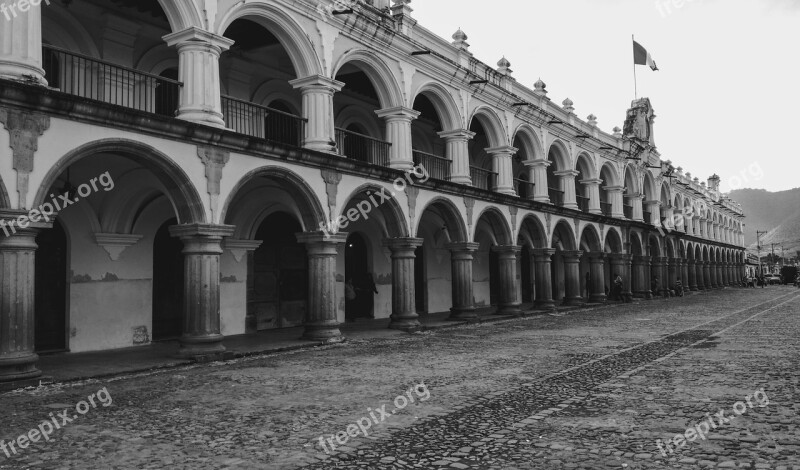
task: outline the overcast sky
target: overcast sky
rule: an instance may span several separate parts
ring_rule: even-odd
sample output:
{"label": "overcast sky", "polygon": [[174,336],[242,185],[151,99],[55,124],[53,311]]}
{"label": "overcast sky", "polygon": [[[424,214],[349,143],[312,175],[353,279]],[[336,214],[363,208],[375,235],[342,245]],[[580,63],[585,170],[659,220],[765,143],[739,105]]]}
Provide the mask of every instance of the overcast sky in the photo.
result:
{"label": "overcast sky", "polygon": [[493,66],[504,55],[511,61],[515,79],[531,88],[539,76],[546,82],[550,98],[559,105],[567,96],[574,101],[578,117],[597,114],[600,128],[608,132],[615,126],[622,126],[626,110],[634,97],[631,34],[650,52],[661,71],[655,72],[644,66],[637,66],[639,96],[650,97],[658,118],[654,133],[661,156],[704,180],[715,172],[723,178],[722,191],[747,187],[779,191],[799,187],[800,153],[794,140],[800,131],[800,0],[546,0],[415,0],[411,5],[421,25],[448,39],[460,27],[468,34],[472,51],[478,59]]}

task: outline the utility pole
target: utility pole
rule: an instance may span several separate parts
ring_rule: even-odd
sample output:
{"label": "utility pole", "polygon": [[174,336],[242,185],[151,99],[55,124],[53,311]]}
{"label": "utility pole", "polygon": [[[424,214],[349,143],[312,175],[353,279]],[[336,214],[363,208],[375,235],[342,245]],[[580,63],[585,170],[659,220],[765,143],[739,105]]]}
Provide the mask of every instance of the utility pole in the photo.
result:
{"label": "utility pole", "polygon": [[760,240],[761,236],[767,233],[766,231],[758,231],[757,229],[757,248],[758,252],[759,270],[759,276],[763,276],[763,268],[760,255],[761,247]]}

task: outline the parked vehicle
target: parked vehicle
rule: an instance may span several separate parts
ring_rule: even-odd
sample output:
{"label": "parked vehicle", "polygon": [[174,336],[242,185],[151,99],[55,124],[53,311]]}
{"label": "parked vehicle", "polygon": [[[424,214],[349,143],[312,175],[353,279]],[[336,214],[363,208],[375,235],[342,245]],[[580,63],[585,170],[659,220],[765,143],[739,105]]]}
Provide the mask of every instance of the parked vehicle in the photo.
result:
{"label": "parked vehicle", "polygon": [[780,276],[775,274],[773,274],[765,276],[765,279],[768,285],[777,285],[782,284],[782,280]]}

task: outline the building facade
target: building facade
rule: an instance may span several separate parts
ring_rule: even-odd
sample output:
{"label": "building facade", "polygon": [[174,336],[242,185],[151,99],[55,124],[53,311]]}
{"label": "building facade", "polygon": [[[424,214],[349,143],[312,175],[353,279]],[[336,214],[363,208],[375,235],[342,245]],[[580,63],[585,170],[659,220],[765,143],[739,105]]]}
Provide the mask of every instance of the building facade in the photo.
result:
{"label": "building facade", "polygon": [[[614,274],[622,276],[626,294],[649,298],[654,276],[669,290],[680,277],[687,291],[737,285],[745,272],[742,208],[719,193],[719,177],[703,182],[660,158],[652,132],[655,115],[648,99],[633,102],[623,129],[601,132],[594,116],[579,120],[571,100],[553,104],[542,81],[529,88],[515,81],[508,59],[493,68],[473,58],[463,31],[444,41],[414,21],[410,1],[226,0],[89,0],[81,2],[31,2],[6,12],[0,40],[0,197],[2,284],[0,304],[0,381],[37,377],[37,352],[106,350],[179,337],[183,356],[212,356],[224,351],[224,336],[302,326],[308,340],[341,341],[340,323],[351,317],[391,318],[391,328],[414,329],[421,315],[450,310],[452,319],[476,319],[476,309],[494,306],[499,314],[519,315],[523,304],[541,308],[604,301]],[[347,282],[368,295],[349,303],[345,295]]]}

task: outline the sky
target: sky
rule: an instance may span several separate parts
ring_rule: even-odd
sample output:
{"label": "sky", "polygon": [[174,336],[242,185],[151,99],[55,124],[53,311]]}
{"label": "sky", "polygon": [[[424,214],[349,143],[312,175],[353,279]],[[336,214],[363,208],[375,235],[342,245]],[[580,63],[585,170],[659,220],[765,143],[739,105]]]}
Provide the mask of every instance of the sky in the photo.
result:
{"label": "sky", "polygon": [[775,192],[800,187],[799,155],[794,139],[800,129],[800,0],[491,0],[417,0],[411,3],[413,17],[424,27],[449,40],[459,26],[469,37],[470,50],[477,59],[494,66],[503,55],[511,62],[516,80],[530,88],[539,77],[546,83],[550,100],[560,105],[567,96],[574,101],[577,115],[584,120],[590,114],[597,115],[600,129],[610,133],[615,126],[621,126],[634,95],[634,83],[631,35],[649,51],[660,70],[636,66],[639,96],[649,97],[656,112],[654,135],[663,160],[669,160],[703,181],[715,173],[722,177],[721,191],[753,187]]}

